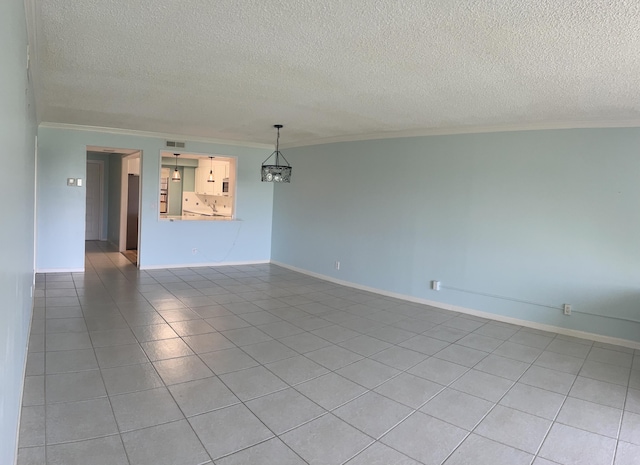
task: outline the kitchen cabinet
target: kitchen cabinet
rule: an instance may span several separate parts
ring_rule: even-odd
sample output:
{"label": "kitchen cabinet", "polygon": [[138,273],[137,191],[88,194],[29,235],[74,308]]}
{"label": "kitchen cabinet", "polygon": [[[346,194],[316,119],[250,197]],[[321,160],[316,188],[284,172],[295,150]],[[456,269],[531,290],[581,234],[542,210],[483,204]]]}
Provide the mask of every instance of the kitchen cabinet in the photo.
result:
{"label": "kitchen cabinet", "polygon": [[[216,177],[216,167],[211,168],[208,166],[206,167],[200,167],[196,169],[196,177],[195,188],[197,193],[202,194],[215,195],[217,194],[216,185],[218,183]],[[210,170],[213,170],[215,182],[211,183],[208,180]]]}
{"label": "kitchen cabinet", "polygon": [[[229,163],[221,161],[218,162],[214,159],[212,163],[209,159],[204,159],[199,161],[199,165],[196,171],[195,189],[197,193],[211,195],[223,195],[222,186],[224,177],[228,177],[229,169]],[[208,181],[210,171],[213,171],[214,181],[213,183]]]}
{"label": "kitchen cabinet", "polygon": [[[229,169],[230,163],[227,161],[221,161],[217,166],[214,160],[214,166],[218,167],[217,174],[218,176],[219,174],[220,181],[221,183],[224,179],[229,177]],[[218,180],[218,178],[216,178],[216,183]]]}

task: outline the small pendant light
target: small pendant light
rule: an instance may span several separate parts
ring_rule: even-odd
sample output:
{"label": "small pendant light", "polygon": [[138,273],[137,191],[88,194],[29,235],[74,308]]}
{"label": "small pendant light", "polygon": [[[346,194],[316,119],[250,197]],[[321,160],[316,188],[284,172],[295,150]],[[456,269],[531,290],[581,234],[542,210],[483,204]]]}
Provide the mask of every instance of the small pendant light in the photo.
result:
{"label": "small pendant light", "polygon": [[215,182],[212,167],[212,161],[214,157],[210,156],[209,158],[210,158],[211,165],[210,172],[208,177],[207,182]]}
{"label": "small pendant light", "polygon": [[[278,124],[273,127],[277,129],[276,149],[263,163],[261,169],[261,178],[262,182],[279,182],[290,183],[292,168],[286,159],[279,150],[279,145],[280,129],[284,126],[282,125]],[[275,165],[266,164],[270,158],[274,156],[275,154]],[[280,156],[286,164],[287,165],[280,165]]]}
{"label": "small pendant light", "polygon": [[180,182],[181,180],[180,171],[179,173],[178,166],[178,156],[181,154],[174,153],[174,155],[176,158],[176,162],[175,169],[172,175],[172,181],[175,182]]}

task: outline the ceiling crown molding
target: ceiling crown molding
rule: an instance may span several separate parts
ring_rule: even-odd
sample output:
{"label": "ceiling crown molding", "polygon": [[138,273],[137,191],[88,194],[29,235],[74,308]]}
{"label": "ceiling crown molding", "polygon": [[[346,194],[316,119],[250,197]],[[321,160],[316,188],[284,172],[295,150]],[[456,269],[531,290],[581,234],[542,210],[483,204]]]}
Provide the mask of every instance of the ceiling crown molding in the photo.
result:
{"label": "ceiling crown molding", "polygon": [[[319,138],[285,144],[281,144],[281,148],[292,148],[337,143],[400,138],[408,138],[432,136],[527,131],[555,130],[568,129],[590,129],[629,128],[640,127],[640,120],[624,120],[622,121],[583,121],[567,122],[524,124],[461,127],[457,128],[432,128],[385,132],[345,136]],[[86,131],[174,140],[184,140],[190,142],[199,142],[242,147],[273,150],[274,145],[184,135],[167,133],[142,131],[126,129],[47,122],[42,122],[39,127],[47,128]]]}
{"label": "ceiling crown molding", "polygon": [[40,81],[38,50],[37,35],[39,16],[37,13],[37,5],[36,0],[24,0],[28,49],[28,78],[31,83],[34,97],[36,121],[41,122],[41,112],[40,107],[37,103],[40,99],[41,90]]}
{"label": "ceiling crown molding", "polygon": [[292,142],[285,144],[281,144],[282,148],[290,148],[346,142],[352,142],[383,139],[404,138],[447,135],[456,135],[488,133],[549,130],[572,129],[627,128],[640,127],[640,120],[624,120],[622,121],[603,121],[549,122],[529,124],[524,124],[481,126],[418,129],[345,136],[321,138],[298,142]]}
{"label": "ceiling crown molding", "polygon": [[108,133],[118,135],[123,135],[162,139],[177,140],[189,142],[198,142],[241,147],[273,150],[274,145],[257,143],[201,137],[167,133],[143,131],[117,128],[79,125],[64,123],[42,122],[39,127],[44,128],[73,130],[80,131]]}

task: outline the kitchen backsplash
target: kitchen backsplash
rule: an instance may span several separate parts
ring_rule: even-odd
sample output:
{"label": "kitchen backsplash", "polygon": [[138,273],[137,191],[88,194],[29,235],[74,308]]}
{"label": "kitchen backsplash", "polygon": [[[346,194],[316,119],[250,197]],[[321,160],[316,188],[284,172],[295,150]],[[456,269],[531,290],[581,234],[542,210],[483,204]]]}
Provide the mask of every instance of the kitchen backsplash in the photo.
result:
{"label": "kitchen backsplash", "polygon": [[208,194],[198,194],[194,192],[183,192],[183,197],[182,208],[183,212],[190,212],[206,214],[208,215],[212,213],[212,205],[215,206],[216,212],[223,213],[230,213],[233,205],[233,198],[229,196],[224,196]]}

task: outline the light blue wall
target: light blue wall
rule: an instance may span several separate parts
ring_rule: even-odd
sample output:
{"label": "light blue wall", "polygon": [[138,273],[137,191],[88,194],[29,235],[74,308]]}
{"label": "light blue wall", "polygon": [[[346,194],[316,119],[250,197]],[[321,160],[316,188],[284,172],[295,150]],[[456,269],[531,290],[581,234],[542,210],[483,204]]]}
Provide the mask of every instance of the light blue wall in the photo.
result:
{"label": "light blue wall", "polygon": [[109,207],[109,199],[110,195],[109,188],[110,181],[109,180],[110,156],[109,154],[94,152],[87,152],[87,160],[96,160],[104,162],[103,179],[103,205],[102,209],[103,213],[103,229],[100,237],[108,237]]}
{"label": "light blue wall", "polygon": [[[104,146],[142,150],[142,171],[141,246],[139,257],[141,267],[215,263],[252,262],[270,260],[273,189],[271,184],[260,182],[259,171],[261,162],[271,150],[188,141],[186,151],[197,153],[210,153],[238,158],[237,221],[203,222],[158,220],[160,153],[164,148],[164,139],[130,135],[121,135],[92,131],[39,127],[38,194],[39,210],[37,220],[37,269],[82,269],[84,265],[84,234],[85,194],[83,188],[66,187],[66,177],[84,177],[86,145]],[[197,254],[192,254],[193,247],[199,250]]]}
{"label": "light blue wall", "polygon": [[[291,184],[275,187],[272,256],[276,261],[357,284],[406,295],[532,321],[640,341],[640,324],[614,318],[640,319],[640,129],[610,129],[538,131],[427,137],[340,143],[283,150],[294,168]],[[438,292],[429,290],[429,280],[439,279],[446,288]],[[560,309],[563,303],[573,304],[574,314],[566,318]],[[334,270],[334,260],[341,260],[341,270]],[[576,312],[591,312],[601,317]]]}
{"label": "light blue wall", "polygon": [[[185,177],[184,172],[184,168],[179,166],[178,170],[180,174],[180,181],[174,181],[170,178],[168,186],[168,207],[167,211],[168,215],[174,216],[178,216],[182,215],[182,199],[183,185]],[[173,173],[173,170],[170,172]]]}
{"label": "light blue wall", "polygon": [[[183,172],[183,192],[195,192],[195,168],[191,167],[184,167]],[[182,198],[181,201],[182,204]]]}
{"label": "light blue wall", "polygon": [[115,245],[119,245],[120,229],[120,214],[121,200],[122,178],[122,155],[116,154],[109,154],[108,203],[108,225],[107,240]]}
{"label": "light blue wall", "polygon": [[5,202],[4,216],[0,230],[0,349],[0,464],[14,464],[27,341],[32,310],[31,286],[33,281],[33,259],[35,144],[36,126],[32,90],[27,80],[26,61],[27,40],[24,2],[20,0],[3,0],[0,4],[0,97],[0,137],[3,153],[2,160],[3,180],[0,184],[0,196]]}

